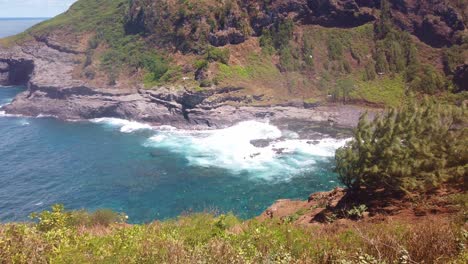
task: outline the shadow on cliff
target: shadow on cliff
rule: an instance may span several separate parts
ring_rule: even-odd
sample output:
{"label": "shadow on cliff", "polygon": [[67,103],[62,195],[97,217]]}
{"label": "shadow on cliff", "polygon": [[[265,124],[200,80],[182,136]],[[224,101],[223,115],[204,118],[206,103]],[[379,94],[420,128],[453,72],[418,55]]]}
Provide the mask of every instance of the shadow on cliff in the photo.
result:
{"label": "shadow on cliff", "polygon": [[31,77],[34,70],[34,62],[31,60],[24,60],[22,59],[18,60],[8,59],[0,60],[0,85],[7,85],[5,86],[14,85],[27,85],[29,82]]}

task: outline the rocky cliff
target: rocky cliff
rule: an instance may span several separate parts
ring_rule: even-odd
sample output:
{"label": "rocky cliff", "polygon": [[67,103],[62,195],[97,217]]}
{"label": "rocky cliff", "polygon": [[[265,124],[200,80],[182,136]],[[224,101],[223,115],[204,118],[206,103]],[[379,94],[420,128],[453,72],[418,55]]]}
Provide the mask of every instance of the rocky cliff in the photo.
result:
{"label": "rocky cliff", "polygon": [[[18,36],[0,42],[0,85],[25,85],[29,88],[3,109],[8,113],[34,116],[39,114],[56,116],[65,119],[116,117],[139,120],[156,124],[169,124],[181,127],[221,127],[246,119],[268,118],[272,120],[297,119],[308,121],[331,121],[346,125],[353,125],[362,109],[330,102],[330,86],[339,85],[338,79],[360,77],[374,61],[376,46],[372,26],[382,20],[381,1],[343,0],[336,1],[292,0],[250,1],[149,1],[145,0],[100,2],[95,0],[80,0],[66,13],[39,25]],[[461,45],[466,31],[466,10],[449,1],[436,0],[428,1],[390,1],[390,12],[394,26],[416,35],[420,40],[414,40],[425,53],[420,56],[422,60],[433,61],[440,70],[443,54],[439,47]],[[454,82],[463,85],[466,78],[466,62],[462,61],[453,75]],[[364,90],[353,96],[343,94],[343,101],[370,102]],[[266,31],[272,42],[273,53],[266,52]],[[380,79],[398,80],[398,74]],[[336,44],[339,58],[332,57]],[[161,74],[155,77],[162,67]],[[380,85],[378,78],[374,83]]]}
{"label": "rocky cliff", "polygon": [[195,92],[183,89],[175,91],[165,87],[161,87],[156,90],[150,90],[134,87],[116,89],[115,87],[94,87],[83,81],[72,78],[76,53],[52,47],[40,42],[33,42],[26,45],[18,46],[0,51],[2,74],[1,85],[27,85],[28,89],[22,93],[10,104],[3,107],[6,112],[28,116],[49,115],[64,119],[89,119],[103,117],[113,117],[143,121],[157,125],[171,125],[184,128],[218,128],[228,126],[244,120],[255,119],[267,119],[278,122],[282,120],[299,120],[317,122],[336,122],[345,126],[353,126],[362,111],[359,107],[348,106],[344,107],[318,107],[311,109],[299,104],[287,104],[268,107],[234,106],[231,102],[242,102],[250,99],[234,94],[241,88],[229,87],[219,89]]}
{"label": "rocky cliff", "polygon": [[[155,34],[159,37],[173,34],[182,33],[184,39],[191,39],[197,41],[205,37],[213,46],[223,46],[229,44],[238,44],[243,42],[251,36],[260,36],[263,30],[283,19],[291,18],[303,25],[311,24],[329,27],[342,27],[346,28],[359,26],[378,19],[381,6],[380,0],[304,0],[232,1],[201,1],[186,11],[175,1],[162,1],[136,0],[131,3],[126,29],[130,32],[135,33]],[[391,12],[395,19],[395,23],[402,29],[412,33],[428,44],[436,47],[440,47],[461,42],[461,33],[465,30],[466,20],[466,10],[461,10],[456,5],[456,1],[436,0],[425,1],[415,0],[393,0]],[[192,26],[196,23],[196,31],[186,32],[177,30]]]}

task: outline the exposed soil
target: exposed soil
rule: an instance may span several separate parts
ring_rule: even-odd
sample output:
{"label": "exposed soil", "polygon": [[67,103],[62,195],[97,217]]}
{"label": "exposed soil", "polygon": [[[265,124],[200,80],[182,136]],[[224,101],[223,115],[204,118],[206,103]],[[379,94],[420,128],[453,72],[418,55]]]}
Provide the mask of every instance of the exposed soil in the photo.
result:
{"label": "exposed soil", "polygon": [[[461,210],[451,200],[451,196],[455,194],[461,194],[465,192],[465,188],[461,184],[456,186],[445,186],[427,193],[411,196],[401,194],[397,195],[388,195],[383,192],[374,192],[354,194],[343,188],[336,188],[331,191],[314,193],[309,196],[308,201],[292,200],[283,199],[276,202],[256,219],[263,221],[270,219],[275,219],[285,222],[291,222],[295,224],[306,226],[311,226],[324,225],[332,223],[336,223],[344,225],[351,225],[356,222],[373,222],[390,221],[413,222],[428,218],[450,218]],[[363,205],[366,205],[359,216],[350,214],[350,210],[354,208],[358,208]]]}

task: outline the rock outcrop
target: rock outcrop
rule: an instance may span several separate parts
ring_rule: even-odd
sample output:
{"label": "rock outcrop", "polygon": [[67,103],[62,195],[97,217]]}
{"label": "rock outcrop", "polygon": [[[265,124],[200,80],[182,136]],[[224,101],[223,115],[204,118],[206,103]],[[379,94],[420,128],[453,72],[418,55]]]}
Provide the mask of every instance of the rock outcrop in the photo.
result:
{"label": "rock outcrop", "polygon": [[453,81],[459,88],[457,92],[468,91],[468,64],[462,64],[464,65],[459,65],[455,70]]}
{"label": "rock outcrop", "polygon": [[392,12],[395,22],[404,30],[411,32],[424,42],[434,47],[450,46],[461,41],[461,34],[466,28],[463,13],[467,10],[457,10],[452,1],[440,0],[419,1],[417,0],[395,0],[391,1],[393,9]]}
{"label": "rock outcrop", "polygon": [[[180,36],[172,39],[174,45],[180,47],[180,38],[191,40],[184,43],[183,48],[190,46],[190,41],[200,41],[205,39],[215,46],[221,46],[241,43],[253,35],[260,35],[263,29],[270,27],[279,21],[286,19],[292,19],[302,24],[311,24],[329,27],[355,27],[369,22],[378,19],[380,14],[380,0],[281,0],[265,1],[261,0],[251,1],[230,1],[225,5],[204,3],[206,10],[201,7],[190,7],[189,11],[184,11],[189,7],[183,6],[188,4],[168,4],[164,1],[134,0],[131,5],[127,23],[127,30],[131,33],[159,34],[161,38],[168,40],[173,35]],[[460,10],[453,2],[446,0],[432,0],[428,1],[412,0],[389,0],[392,14],[396,24],[402,29],[412,33],[431,46],[440,47],[460,42],[460,36],[466,27],[463,14],[467,10]],[[169,14],[179,12],[176,17]]]}

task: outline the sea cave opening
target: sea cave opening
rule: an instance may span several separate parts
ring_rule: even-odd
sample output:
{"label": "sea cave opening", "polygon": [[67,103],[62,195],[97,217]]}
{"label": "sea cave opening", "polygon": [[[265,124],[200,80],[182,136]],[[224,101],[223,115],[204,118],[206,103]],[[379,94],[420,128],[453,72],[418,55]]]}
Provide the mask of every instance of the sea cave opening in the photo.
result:
{"label": "sea cave opening", "polygon": [[29,82],[33,72],[34,68],[34,62],[30,60],[18,59],[20,60],[9,59],[4,60],[0,60],[0,85],[7,85],[5,86],[14,85],[19,85],[26,86]]}

